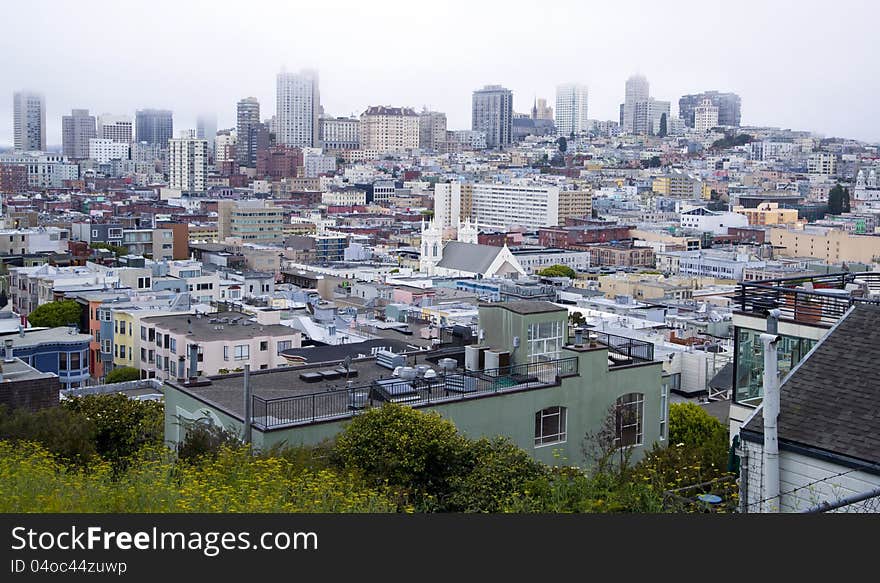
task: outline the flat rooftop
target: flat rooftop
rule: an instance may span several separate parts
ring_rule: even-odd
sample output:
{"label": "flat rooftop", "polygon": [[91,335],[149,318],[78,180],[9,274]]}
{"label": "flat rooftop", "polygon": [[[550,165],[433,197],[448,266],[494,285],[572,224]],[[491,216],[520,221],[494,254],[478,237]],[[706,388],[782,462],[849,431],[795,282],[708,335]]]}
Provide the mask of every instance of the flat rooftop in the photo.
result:
{"label": "flat rooftop", "polygon": [[[290,327],[278,324],[259,324],[251,319],[249,315],[238,312],[205,313],[202,317],[189,313],[147,317],[142,319],[142,324],[152,324],[168,332],[176,334],[182,334],[196,341],[237,340],[249,339],[258,336],[288,336],[296,334],[298,331]],[[236,320],[235,325],[230,322]],[[243,326],[244,321],[249,324]],[[225,318],[226,322],[219,321]],[[224,327],[218,330],[217,326]]]}
{"label": "flat rooftop", "polygon": [[513,302],[495,303],[486,303],[480,304],[480,307],[497,307],[509,310],[515,313],[523,315],[543,313],[562,311],[566,311],[566,308],[558,306],[550,302],[542,301],[511,301]]}

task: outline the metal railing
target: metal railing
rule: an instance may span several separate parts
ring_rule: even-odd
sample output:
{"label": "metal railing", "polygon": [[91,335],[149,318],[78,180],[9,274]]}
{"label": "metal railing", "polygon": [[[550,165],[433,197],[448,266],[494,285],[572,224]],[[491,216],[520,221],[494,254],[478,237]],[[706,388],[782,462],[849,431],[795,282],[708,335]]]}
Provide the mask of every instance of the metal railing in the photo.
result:
{"label": "metal railing", "polygon": [[735,309],[744,314],[765,317],[770,309],[780,309],[780,318],[814,326],[825,327],[833,326],[853,304],[862,303],[880,304],[880,273],[874,272],[841,273],[808,277],[783,278],[765,281],[740,283],[735,298]]}
{"label": "metal railing", "polygon": [[410,380],[394,377],[375,381],[369,385],[317,392],[299,396],[268,399],[253,396],[253,425],[261,430],[349,417],[366,408],[389,402],[420,406],[458,401],[474,397],[506,392],[544,388],[558,384],[561,378],[578,375],[578,357],[508,366],[480,371],[458,371],[429,379],[420,377]]}
{"label": "metal railing", "polygon": [[615,361],[615,366],[646,362],[650,362],[654,360],[654,345],[651,343],[617,335],[596,331],[590,331],[591,334],[596,334],[598,342],[608,347],[610,358]]}

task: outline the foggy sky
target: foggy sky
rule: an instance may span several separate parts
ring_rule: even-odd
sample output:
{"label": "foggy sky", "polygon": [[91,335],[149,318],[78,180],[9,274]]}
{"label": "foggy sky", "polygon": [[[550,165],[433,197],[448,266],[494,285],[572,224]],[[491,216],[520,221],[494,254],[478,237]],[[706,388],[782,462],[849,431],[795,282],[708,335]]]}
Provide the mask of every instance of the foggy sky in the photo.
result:
{"label": "foggy sky", "polygon": [[326,113],[336,115],[360,114],[368,105],[424,106],[447,113],[449,129],[470,129],[471,92],[487,84],[500,84],[514,91],[514,111],[529,112],[534,97],[545,97],[555,107],[555,85],[568,81],[589,85],[589,118],[617,120],[626,77],[638,72],[648,77],[653,98],[671,101],[674,115],[680,95],[715,89],[742,95],[742,125],[769,125],[873,141],[880,140],[880,117],[876,113],[880,84],[876,24],[880,18],[880,4],[870,0],[656,1],[482,0],[435,2],[371,0],[322,2],[153,0],[146,2],[44,0],[40,2],[6,2],[1,11],[6,24],[0,37],[0,145],[12,144],[12,92],[22,89],[41,91],[46,97],[48,144],[60,144],[61,116],[76,108],[88,108],[93,113],[133,114],[139,108],[173,109],[175,131],[194,127],[198,113],[216,113],[219,129],[235,125],[235,102],[250,95],[260,99],[262,119],[275,111],[275,76],[284,66],[290,72],[306,67],[319,69],[321,100]]}

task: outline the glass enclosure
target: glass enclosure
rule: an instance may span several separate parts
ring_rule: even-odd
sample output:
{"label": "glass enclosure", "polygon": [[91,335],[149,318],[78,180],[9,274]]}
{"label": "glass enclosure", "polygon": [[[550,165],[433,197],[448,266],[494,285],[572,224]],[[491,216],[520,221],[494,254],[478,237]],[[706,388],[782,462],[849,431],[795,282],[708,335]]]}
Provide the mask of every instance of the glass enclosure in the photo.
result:
{"label": "glass enclosure", "polygon": [[[736,337],[736,369],[734,399],[738,403],[754,406],[760,405],[763,392],[763,376],[764,362],[763,345],[760,338],[761,331],[743,328],[737,328]],[[782,380],[800,361],[815,344],[816,340],[782,335],[777,345],[779,375]]]}

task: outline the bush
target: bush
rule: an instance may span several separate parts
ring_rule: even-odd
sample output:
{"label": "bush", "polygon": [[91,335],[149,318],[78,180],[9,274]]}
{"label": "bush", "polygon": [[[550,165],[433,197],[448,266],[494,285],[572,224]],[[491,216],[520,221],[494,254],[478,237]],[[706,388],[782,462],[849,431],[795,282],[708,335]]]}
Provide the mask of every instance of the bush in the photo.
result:
{"label": "bush", "polygon": [[568,266],[557,264],[546,268],[538,272],[538,275],[546,277],[567,277],[572,279],[577,277],[577,272]]}
{"label": "bush", "polygon": [[60,404],[62,409],[75,413],[93,424],[95,428],[94,442],[97,454],[116,465],[123,464],[145,445],[160,446],[164,440],[164,406],[161,402],[132,400],[122,393],[83,396],[66,399]]}
{"label": "bush", "polygon": [[78,325],[81,317],[81,307],[75,300],[65,300],[46,303],[39,306],[28,315],[28,320],[32,326],[39,327],[55,327],[66,326],[70,324],[74,324]]}
{"label": "bush", "polygon": [[105,384],[111,384],[140,380],[140,372],[138,369],[131,367],[124,366],[115,368],[108,372],[104,380]]}
{"label": "bush", "polygon": [[203,457],[215,458],[223,448],[239,448],[242,444],[235,432],[209,423],[191,422],[186,424],[186,433],[184,438],[178,445],[177,449],[178,459],[185,461],[197,461]]}
{"label": "bush", "polygon": [[728,440],[728,430],[722,423],[708,413],[701,407],[693,403],[674,403],[669,406],[669,440],[672,445],[680,443],[687,447],[699,447],[720,448],[727,452]]}
{"label": "bush", "polygon": [[81,414],[58,407],[49,408],[35,412],[22,409],[10,411],[0,406],[0,440],[37,442],[48,452],[68,464],[83,466],[89,463],[97,454],[95,439],[97,432],[95,425]]}
{"label": "bush", "polygon": [[630,481],[621,483],[616,476],[603,473],[590,475],[574,468],[563,468],[554,470],[551,474],[529,482],[521,493],[504,509],[509,512],[532,513],[599,513],[620,512],[641,513],[662,511],[662,497],[647,484]]}
{"label": "bush", "polygon": [[333,452],[334,460],[341,468],[360,472],[374,485],[386,484],[399,491],[404,505],[414,501],[423,508],[434,507],[436,498],[449,490],[449,477],[459,474],[467,462],[468,441],[458,434],[454,424],[434,412],[425,413],[408,407],[389,403],[369,410],[354,418],[338,437]]}
{"label": "bush", "polygon": [[531,458],[527,452],[516,446],[509,438],[497,437],[491,440],[485,438],[471,442],[468,447],[469,463],[462,473],[450,477],[451,492],[447,500],[441,500],[443,510],[461,512],[499,512],[512,502],[517,493],[521,492],[525,484],[544,475],[547,471],[545,467]]}

